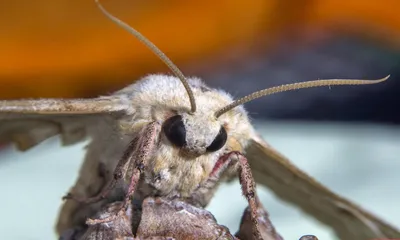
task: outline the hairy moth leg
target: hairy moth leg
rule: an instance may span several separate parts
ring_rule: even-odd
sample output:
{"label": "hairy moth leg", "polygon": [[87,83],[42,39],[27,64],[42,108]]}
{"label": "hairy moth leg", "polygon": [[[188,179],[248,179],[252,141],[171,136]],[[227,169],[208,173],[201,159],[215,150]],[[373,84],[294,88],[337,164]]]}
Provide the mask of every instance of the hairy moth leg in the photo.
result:
{"label": "hairy moth leg", "polygon": [[[195,196],[211,189],[216,185],[226,169],[233,167],[237,170],[239,176],[239,180],[242,188],[242,193],[246,198],[248,202],[250,210],[250,214],[253,225],[253,235],[255,239],[262,239],[263,235],[273,236],[275,239],[279,239],[274,227],[270,223],[270,226],[266,228],[269,231],[264,233],[260,232],[259,219],[259,215],[258,213],[260,208],[263,208],[258,199],[255,188],[255,182],[252,175],[251,169],[247,160],[245,156],[239,152],[234,151],[224,155],[220,157],[215,166],[209,178],[204,185],[201,186],[196,192]],[[264,209],[261,210],[265,211]]]}
{"label": "hairy moth leg", "polygon": [[238,158],[238,169],[239,179],[242,189],[242,193],[246,198],[248,202],[251,212],[251,216],[253,223],[253,232],[255,239],[262,239],[261,234],[259,227],[257,213],[258,208],[256,192],[255,186],[255,182],[252,175],[251,169],[247,160],[245,156],[238,152],[232,154]]}
{"label": "hairy moth leg", "polygon": [[141,173],[147,165],[147,162],[154,150],[157,145],[157,139],[161,130],[161,124],[158,122],[151,122],[142,130],[139,136],[138,141],[137,148],[134,154],[134,160],[129,165],[127,173],[131,174],[129,187],[126,195],[124,200],[124,204],[125,208],[126,208],[130,201],[130,199],[133,195],[137,187],[140,177]]}
{"label": "hairy moth leg", "polygon": [[[116,219],[124,209],[128,206],[130,199],[133,195],[138,184],[142,170],[146,164],[149,156],[152,153],[155,146],[157,137],[161,129],[159,122],[151,122],[144,127],[139,133],[138,137],[132,140],[129,144],[123,155],[119,161],[114,171],[112,180],[99,194],[94,197],[88,198],[79,198],[69,194],[63,198],[71,199],[85,203],[93,203],[105,198],[108,194],[115,186],[118,181],[126,176],[130,176],[130,181],[127,193],[126,193],[123,206],[117,214],[106,218],[107,219],[88,219],[87,224],[91,225],[104,222],[108,222]],[[130,164],[127,170],[126,168],[126,164]]]}
{"label": "hairy moth leg", "polygon": [[127,193],[126,193],[123,204],[121,208],[117,214],[108,217],[103,219],[89,219],[85,222],[89,225],[92,225],[102,223],[109,222],[114,220],[124,213],[129,204],[132,197],[138,185],[142,171],[147,164],[147,161],[157,144],[156,143],[157,138],[161,130],[161,125],[157,122],[151,122],[142,129],[139,134],[137,142],[135,145],[134,151],[129,154],[129,166],[127,172],[124,174],[130,176],[130,181]]}

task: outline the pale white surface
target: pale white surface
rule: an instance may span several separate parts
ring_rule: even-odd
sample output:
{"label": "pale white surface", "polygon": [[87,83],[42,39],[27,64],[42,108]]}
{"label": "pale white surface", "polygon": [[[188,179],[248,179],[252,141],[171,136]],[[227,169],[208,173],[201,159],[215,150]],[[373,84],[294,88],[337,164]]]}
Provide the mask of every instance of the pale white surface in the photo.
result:
{"label": "pale white surface", "polygon": [[[400,226],[400,208],[398,202],[400,191],[398,184],[400,180],[400,128],[371,125],[360,126],[352,125],[332,125],[328,124],[316,125],[264,122],[257,127],[268,142],[291,159],[298,166],[335,191],[356,202],[396,226]],[[0,152],[0,239],[19,240],[19,239],[36,240],[56,239],[53,228],[61,202],[61,198],[75,181],[84,152],[85,143],[63,148],[59,147],[59,142],[56,137],[27,152],[20,153],[10,149]],[[305,234],[313,234],[322,239],[334,239],[330,230],[304,215],[296,209],[281,202],[269,193],[268,189],[258,189],[263,203],[270,213],[273,222],[283,237],[288,240],[296,239]],[[229,227],[233,233],[237,230],[241,215],[246,203],[240,192],[240,186],[236,183],[222,186],[209,207],[220,223]]]}

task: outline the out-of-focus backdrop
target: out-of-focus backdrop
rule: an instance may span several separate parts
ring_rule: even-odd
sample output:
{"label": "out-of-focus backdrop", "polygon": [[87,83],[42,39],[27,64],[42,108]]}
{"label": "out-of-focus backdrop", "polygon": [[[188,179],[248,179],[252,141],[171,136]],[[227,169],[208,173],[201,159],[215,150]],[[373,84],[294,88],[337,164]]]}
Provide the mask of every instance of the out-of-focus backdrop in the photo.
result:
{"label": "out-of-focus backdrop", "polygon": [[[318,180],[396,225],[400,226],[397,216],[400,210],[395,205],[400,194],[394,183],[399,181],[399,160],[400,86],[400,2],[395,0],[368,1],[304,0],[295,1],[261,0],[216,1],[102,0],[103,5],[112,13],[133,26],[150,39],[174,61],[186,75],[197,75],[213,87],[223,88],[238,98],[259,89],[281,84],[325,78],[357,78],[376,79],[392,74],[387,82],[377,85],[310,89],[274,95],[246,104],[251,117],[257,120],[257,126],[270,143]],[[130,35],[107,19],[92,1],[65,0],[9,1],[0,0],[0,99],[51,97],[92,97],[111,93],[133,82],[146,74],[169,71],[150,51]],[[0,239],[54,239],[52,228],[61,197],[75,180],[83,152],[83,144],[61,150],[56,139],[53,139],[21,155],[5,144],[0,152],[0,214]],[[333,238],[328,229],[317,224],[294,209],[285,209],[286,205],[270,195],[263,195],[263,201],[282,235],[292,240],[304,234],[319,234],[321,240]],[[240,209],[244,204],[225,197],[232,193],[240,200],[239,188],[232,185],[224,187],[210,207],[220,221],[235,230],[240,218]],[[16,230],[22,225],[33,226],[27,232]]]}

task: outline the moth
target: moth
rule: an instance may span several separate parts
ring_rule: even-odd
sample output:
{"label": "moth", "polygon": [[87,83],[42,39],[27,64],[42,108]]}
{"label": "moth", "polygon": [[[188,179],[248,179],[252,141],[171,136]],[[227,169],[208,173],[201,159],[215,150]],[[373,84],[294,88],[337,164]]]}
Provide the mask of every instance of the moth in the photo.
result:
{"label": "moth", "polygon": [[258,206],[255,182],[268,187],[280,198],[297,206],[320,221],[332,227],[341,239],[363,239],[379,237],[399,237],[400,231],[347,200],[332,192],[292,164],[289,160],[275,150],[257,135],[242,104],[270,94],[304,88],[338,85],[360,85],[381,83],[390,76],[376,80],[337,79],[319,80],[289,84],[265,89],[236,100],[224,91],[209,88],[198,78],[186,78],[167,56],[140,33],[106,11],[96,0],[99,8],[108,18],[132,34],[149,48],[167,65],[174,75],[150,75],[111,95],[90,99],[48,99],[0,101],[0,141],[13,141],[21,151],[34,146],[48,138],[60,134],[64,145],[76,143],[89,135],[91,139],[78,179],[65,198],[56,227],[59,234],[71,228],[84,227],[86,222],[93,225],[117,219],[118,214],[103,218],[87,218],[95,215],[103,205],[116,200],[123,200],[120,213],[133,202],[140,202],[148,196],[159,196],[169,199],[183,199],[197,207],[205,207],[221,182],[239,176],[243,194],[249,203],[254,239],[262,239],[256,216]]}

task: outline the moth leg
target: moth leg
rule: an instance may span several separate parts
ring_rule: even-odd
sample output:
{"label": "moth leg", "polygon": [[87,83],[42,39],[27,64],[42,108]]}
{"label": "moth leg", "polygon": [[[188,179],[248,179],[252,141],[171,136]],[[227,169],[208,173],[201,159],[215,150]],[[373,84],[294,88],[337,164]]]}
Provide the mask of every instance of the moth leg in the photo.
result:
{"label": "moth leg", "polygon": [[224,155],[220,157],[215,166],[210,176],[210,177],[202,188],[211,188],[216,184],[218,180],[226,169],[230,167],[234,164],[239,176],[239,180],[242,188],[242,193],[246,198],[248,202],[250,210],[250,214],[253,225],[253,235],[255,239],[262,239],[262,235],[260,229],[258,221],[258,208],[260,207],[258,203],[258,198],[256,194],[255,187],[255,182],[252,175],[251,169],[247,160],[245,156],[239,152],[235,151]]}
{"label": "moth leg", "polygon": [[231,156],[235,154],[238,159],[238,171],[239,179],[242,189],[242,193],[246,198],[248,202],[251,211],[250,215],[253,222],[253,234],[255,239],[262,239],[261,233],[259,227],[257,209],[258,211],[258,206],[257,202],[258,198],[256,195],[255,184],[254,178],[253,178],[250,166],[245,156],[239,152],[233,152]]}
{"label": "moth leg", "polygon": [[93,197],[85,198],[81,198],[77,196],[75,196],[69,193],[61,199],[64,199],[62,200],[70,199],[74,200],[78,202],[85,203],[87,204],[97,202],[107,197],[107,196],[110,192],[116,185],[118,181],[119,180],[123,178],[124,174],[124,167],[128,161],[132,158],[132,154],[135,150],[138,139],[134,138],[129,144],[120,160],[119,161],[115,169],[113,174],[113,178],[111,180],[106,186],[107,187],[103,188],[99,194]]}
{"label": "moth leg", "polygon": [[127,193],[126,193],[123,204],[117,214],[108,217],[103,219],[88,219],[87,224],[91,225],[113,221],[120,216],[124,214],[137,187],[140,179],[141,174],[147,164],[149,158],[156,146],[157,138],[161,130],[160,126],[162,126],[157,122],[153,122],[146,125],[140,133],[138,137],[137,143],[135,145],[134,151],[129,154],[130,162],[129,160],[130,165],[128,171],[130,173],[130,181]]}

